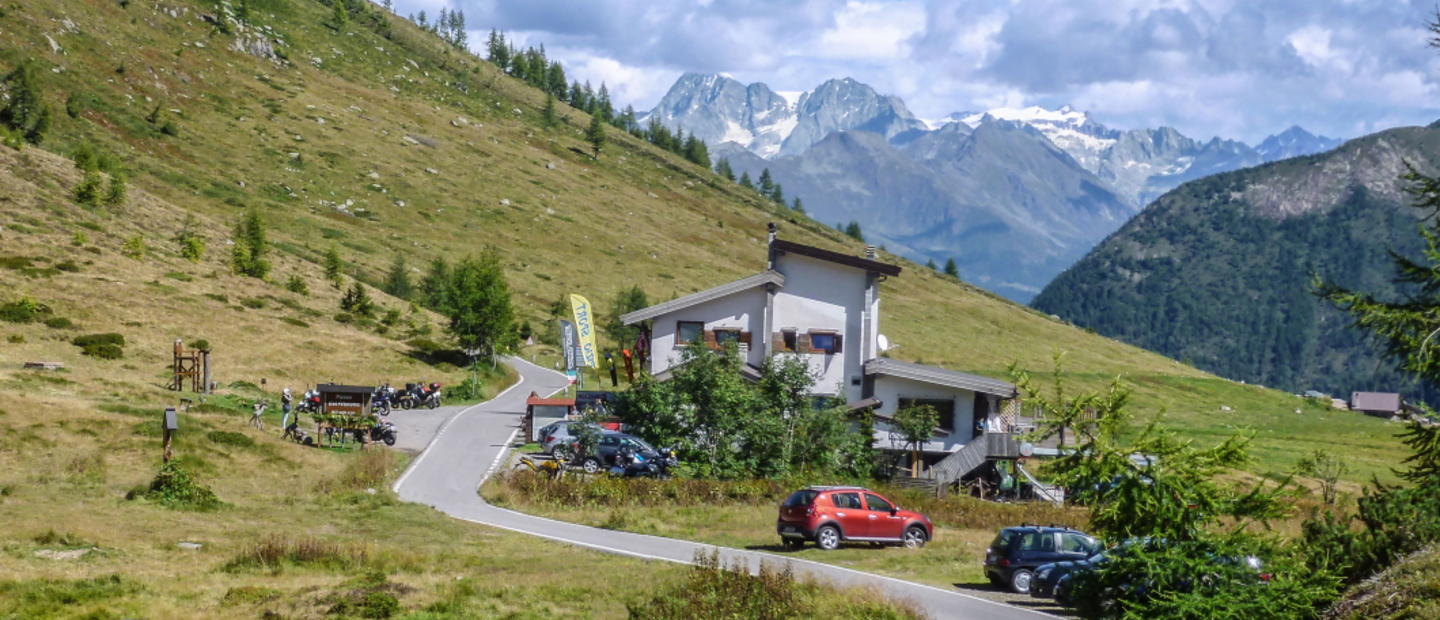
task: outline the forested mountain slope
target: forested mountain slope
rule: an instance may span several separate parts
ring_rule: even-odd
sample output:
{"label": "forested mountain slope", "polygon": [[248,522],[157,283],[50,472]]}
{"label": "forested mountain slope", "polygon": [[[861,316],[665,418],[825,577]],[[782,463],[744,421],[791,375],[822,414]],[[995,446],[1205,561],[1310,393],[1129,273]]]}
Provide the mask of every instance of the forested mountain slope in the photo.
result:
{"label": "forested mountain slope", "polygon": [[1315,388],[1347,399],[1351,391],[1403,391],[1419,397],[1423,391],[1397,374],[1336,310],[1320,303],[1309,291],[1313,277],[1319,276],[1347,287],[1397,296],[1388,250],[1414,257],[1422,250],[1416,219],[1423,214],[1409,205],[1400,176],[1406,161],[1427,172],[1440,161],[1440,128],[1398,128],[1348,142],[1335,150],[1192,181],[1163,196],[1051,284],[1033,301],[1034,308],[1063,317],[1082,327],[1187,361],[1222,376],[1297,392]]}

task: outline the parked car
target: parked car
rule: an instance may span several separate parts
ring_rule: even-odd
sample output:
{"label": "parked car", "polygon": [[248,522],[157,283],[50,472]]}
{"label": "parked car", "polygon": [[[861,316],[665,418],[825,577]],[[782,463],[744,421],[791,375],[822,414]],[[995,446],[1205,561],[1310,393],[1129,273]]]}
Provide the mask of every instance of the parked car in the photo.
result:
{"label": "parked car", "polygon": [[921,547],[933,537],[933,527],[928,517],[916,512],[904,510],[887,499],[863,487],[843,487],[813,486],[793,492],[780,506],[776,528],[785,546],[792,550],[798,550],[808,541],[814,541],[821,550],[835,550],[843,542],[855,541]]}
{"label": "parked car", "polygon": [[1028,594],[1032,586],[1035,569],[1044,564],[1085,559],[1102,550],[1103,546],[1094,538],[1082,532],[1068,528],[1025,525],[1002,529],[987,550],[983,564],[988,578],[995,585],[1008,588],[1017,593]]}
{"label": "parked car", "polygon": [[1109,560],[1108,552],[1101,552],[1082,560],[1066,561],[1046,564],[1039,566],[1034,570],[1029,594],[1036,598],[1054,598],[1059,604],[1068,606],[1072,604],[1069,589],[1072,574],[1094,569],[1099,567]]}
{"label": "parked car", "polygon": [[574,454],[577,437],[572,426],[583,424],[579,421],[567,420],[562,420],[546,426],[542,428],[539,434],[539,440],[543,450],[547,454],[566,460]]}
{"label": "parked car", "polygon": [[661,453],[642,439],[628,434],[608,430],[602,432],[599,443],[596,449],[596,454],[588,456],[581,461],[581,466],[586,473],[596,473],[605,470],[614,465],[617,452],[623,447],[641,456],[646,460],[662,458]]}

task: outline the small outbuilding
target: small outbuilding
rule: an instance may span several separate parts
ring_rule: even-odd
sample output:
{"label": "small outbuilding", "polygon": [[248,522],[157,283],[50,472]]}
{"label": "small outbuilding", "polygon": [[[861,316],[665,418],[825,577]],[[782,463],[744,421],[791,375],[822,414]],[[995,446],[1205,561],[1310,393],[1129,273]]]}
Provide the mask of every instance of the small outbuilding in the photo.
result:
{"label": "small outbuilding", "polygon": [[541,398],[536,392],[532,392],[526,403],[527,407],[524,419],[524,432],[528,441],[533,442],[539,441],[539,431],[552,423],[567,419],[575,412],[576,399],[572,398]]}
{"label": "small outbuilding", "polygon": [[1372,416],[1388,419],[1393,419],[1402,411],[1403,401],[1398,393],[1358,392],[1353,392],[1350,403],[1350,409]]}

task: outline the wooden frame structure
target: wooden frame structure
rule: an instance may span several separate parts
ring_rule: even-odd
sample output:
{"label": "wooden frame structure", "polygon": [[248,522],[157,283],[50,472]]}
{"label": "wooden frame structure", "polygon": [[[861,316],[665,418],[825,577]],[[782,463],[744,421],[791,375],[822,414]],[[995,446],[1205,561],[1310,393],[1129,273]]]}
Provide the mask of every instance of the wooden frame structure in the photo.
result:
{"label": "wooden frame structure", "polygon": [[172,382],[166,387],[174,391],[185,391],[188,380],[190,392],[210,394],[210,372],[209,357],[210,351],[206,349],[186,349],[182,340],[177,339],[174,344],[174,354],[172,366]]}
{"label": "wooden frame structure", "polygon": [[316,441],[323,442],[329,437],[332,447],[336,434],[354,433],[364,449],[368,448],[370,433],[370,405],[374,387],[342,385],[332,383],[317,385],[316,390],[320,395],[322,416],[317,416]]}

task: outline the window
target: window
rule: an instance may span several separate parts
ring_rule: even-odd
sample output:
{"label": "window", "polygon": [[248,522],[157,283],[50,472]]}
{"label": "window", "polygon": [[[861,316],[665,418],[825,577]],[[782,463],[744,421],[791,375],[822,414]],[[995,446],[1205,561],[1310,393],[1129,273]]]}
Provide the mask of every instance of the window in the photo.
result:
{"label": "window", "polygon": [[618,437],[612,436],[606,436],[601,438],[600,446],[617,446],[621,443]]}
{"label": "window", "polygon": [[899,410],[915,406],[929,406],[935,410],[938,421],[937,426],[947,431],[955,431],[955,401],[951,399],[921,399],[900,397],[899,402]]}
{"label": "window", "polygon": [[817,353],[834,354],[841,353],[841,336],[834,332],[819,332],[813,331],[809,333],[810,347],[811,352]]}
{"label": "window", "polygon": [[680,346],[698,343],[703,345],[704,341],[704,323],[696,321],[679,321],[677,325],[676,345]]}
{"label": "window", "polygon": [[782,506],[788,507],[810,506],[819,492],[812,490],[801,490],[795,492],[786,499]]}
{"label": "window", "polygon": [[865,498],[869,511],[890,513],[894,507],[888,501],[876,495],[866,493]]}
{"label": "window", "polygon": [[831,497],[832,502],[836,508],[849,509],[862,509],[859,493],[833,493]]}
{"label": "window", "polygon": [[1079,534],[1062,534],[1062,552],[1090,555],[1094,550],[1097,545],[1092,540]]}
{"label": "window", "polygon": [[740,330],[727,329],[725,330],[714,330],[716,346],[723,349],[727,344],[734,342],[737,347],[741,340]]}
{"label": "window", "polygon": [[798,332],[794,329],[782,330],[782,351],[793,352],[798,351]]}

